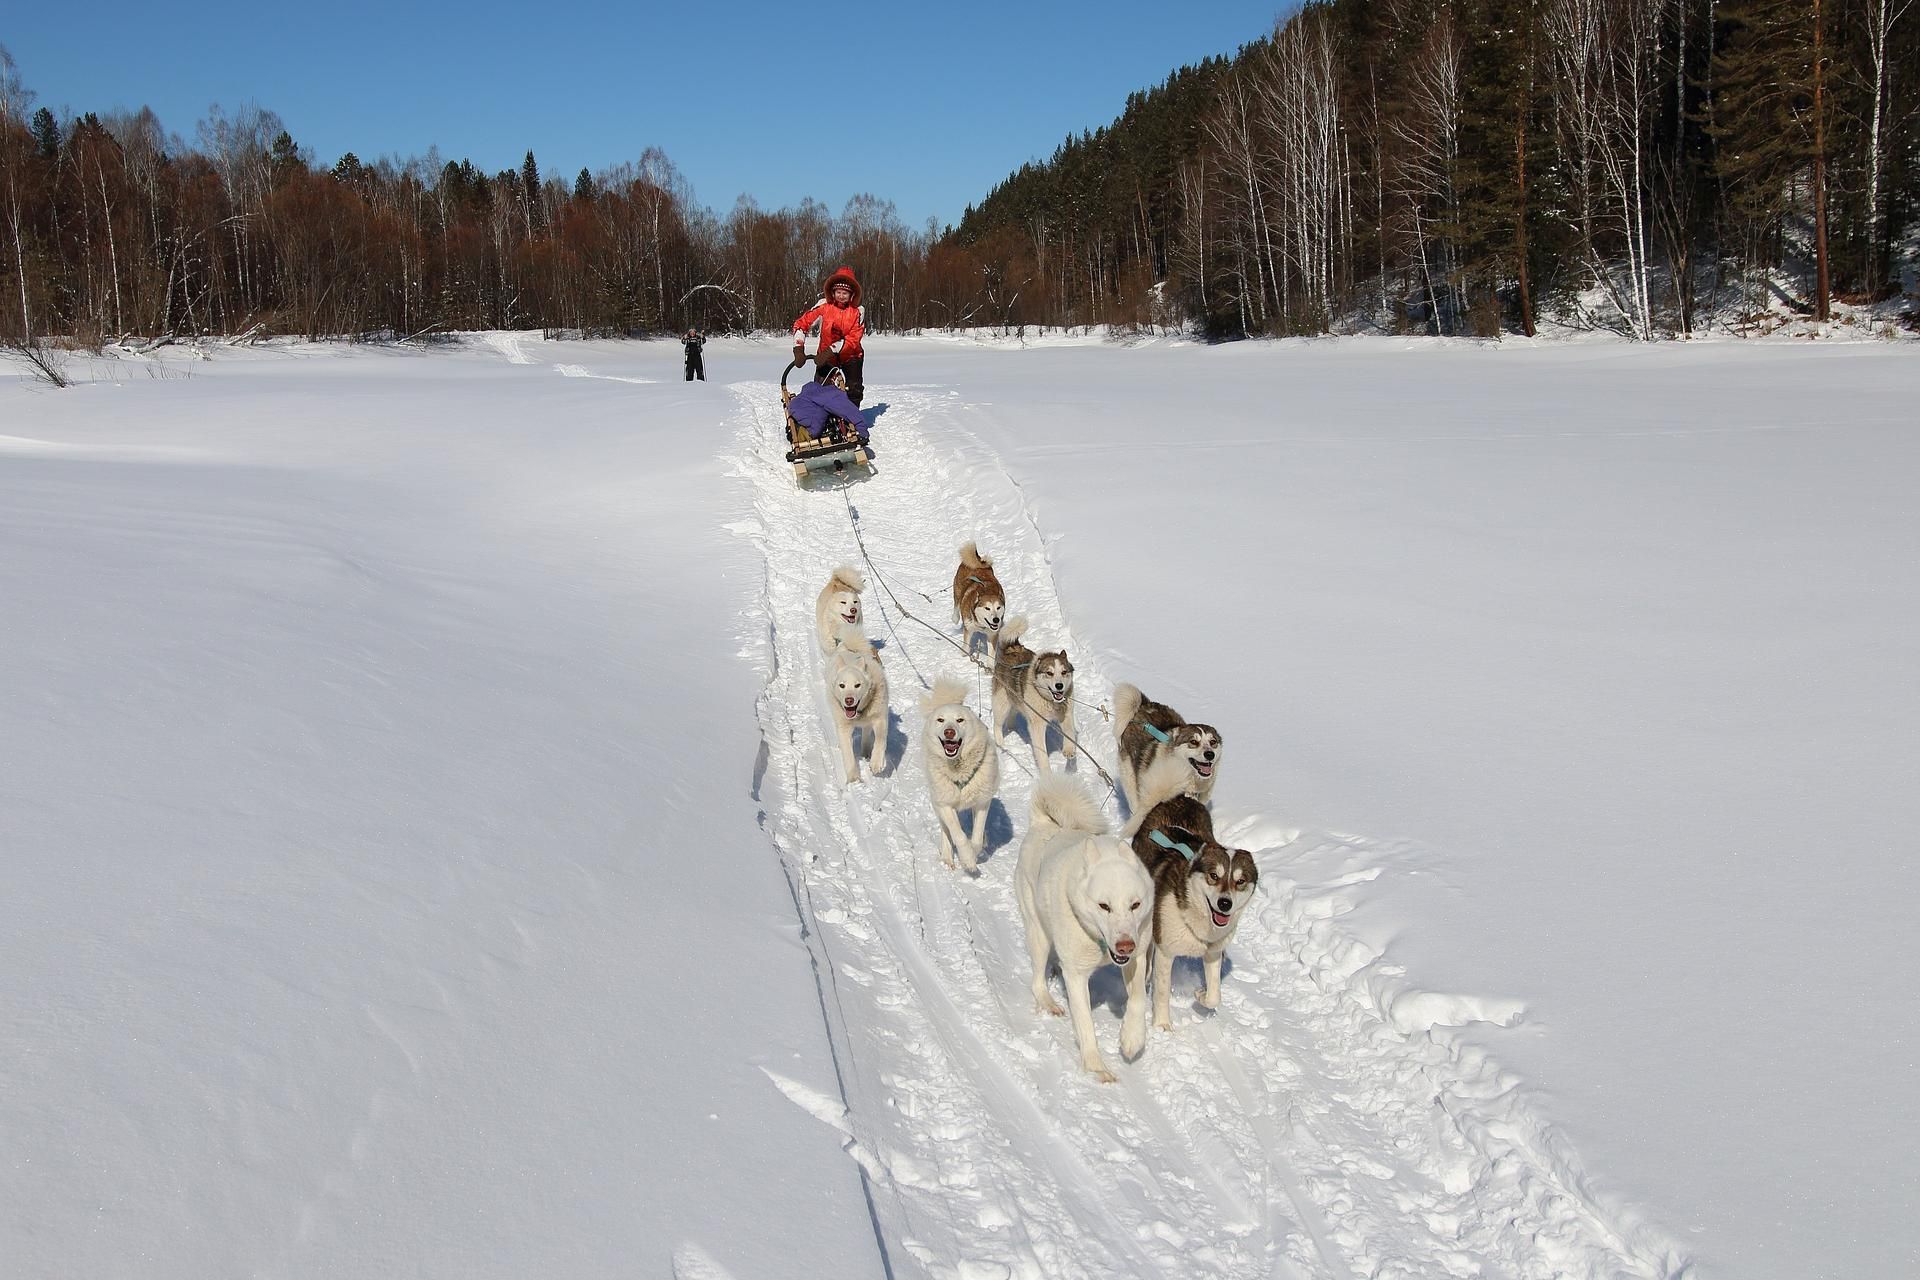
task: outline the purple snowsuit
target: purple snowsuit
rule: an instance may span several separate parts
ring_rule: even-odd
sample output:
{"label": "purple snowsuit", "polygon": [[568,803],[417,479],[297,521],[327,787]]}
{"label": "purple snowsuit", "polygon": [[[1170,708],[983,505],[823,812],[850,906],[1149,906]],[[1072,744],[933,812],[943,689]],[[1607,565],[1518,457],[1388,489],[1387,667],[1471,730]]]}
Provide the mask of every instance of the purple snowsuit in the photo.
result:
{"label": "purple snowsuit", "polygon": [[863,443],[868,439],[868,424],[846,393],[831,384],[807,383],[793,397],[787,407],[789,413],[808,433],[811,438],[819,439],[825,431],[829,416],[840,418],[852,425]]}

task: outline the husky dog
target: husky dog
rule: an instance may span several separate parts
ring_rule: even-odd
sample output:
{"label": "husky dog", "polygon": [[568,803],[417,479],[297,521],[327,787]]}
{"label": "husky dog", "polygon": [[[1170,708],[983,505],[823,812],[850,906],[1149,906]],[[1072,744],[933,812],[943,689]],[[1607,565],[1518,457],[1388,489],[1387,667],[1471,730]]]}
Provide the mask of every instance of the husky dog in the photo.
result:
{"label": "husky dog", "polygon": [[[962,870],[974,874],[984,841],[987,813],[998,784],[998,756],[984,725],[964,703],[966,687],[958,681],[940,679],[920,704],[925,720],[922,736],[930,794],[939,824],[942,862],[952,868],[957,853]],[[962,828],[961,812],[971,811],[971,831]]]}
{"label": "husky dog", "polygon": [[1147,1034],[1144,958],[1152,941],[1153,881],[1141,862],[1121,839],[1105,833],[1105,825],[1090,797],[1070,779],[1050,774],[1033,788],[1030,828],[1021,847],[1015,884],[1032,966],[1032,993],[1038,1009],[1058,1016],[1062,1011],[1047,989],[1048,953],[1057,955],[1083,1067],[1104,1084],[1115,1081],[1096,1044],[1089,992],[1092,971],[1109,962],[1122,968],[1127,994],[1120,1039],[1121,1055],[1131,1061],[1144,1050]]}
{"label": "husky dog", "polygon": [[869,772],[878,776],[886,761],[888,718],[888,692],[885,674],[877,653],[870,645],[838,647],[827,657],[827,692],[834,711],[847,784],[860,781],[854,741],[856,732],[865,731],[871,740],[868,756]]}
{"label": "husky dog", "polygon": [[960,562],[955,575],[952,592],[956,620],[960,622],[967,651],[972,654],[974,637],[986,636],[991,651],[997,649],[1005,608],[1005,595],[989,560],[979,554],[975,543],[970,541],[959,549]]}
{"label": "husky dog", "polygon": [[817,637],[824,654],[844,645],[856,649],[865,646],[864,618],[860,597],[865,588],[864,576],[855,567],[843,566],[834,570],[828,582],[819,595],[816,605],[816,621]]}
{"label": "husky dog", "polygon": [[1205,803],[1210,800],[1222,747],[1221,734],[1210,725],[1190,723],[1170,707],[1147,699],[1132,684],[1122,683],[1114,688],[1115,721],[1121,727],[1118,739],[1119,781],[1127,799],[1130,817],[1125,829],[1128,835],[1138,828],[1145,812],[1163,800],[1181,794],[1193,796]]}
{"label": "husky dog", "polygon": [[1207,1009],[1218,1009],[1223,956],[1237,929],[1241,910],[1257,887],[1258,870],[1249,851],[1223,848],[1214,837],[1210,812],[1195,797],[1182,795],[1161,802],[1147,813],[1131,843],[1134,851],[1152,874],[1155,884],[1153,931],[1153,1026],[1170,1031],[1170,992],[1173,961],[1181,955],[1202,958],[1206,984],[1198,1002]]}
{"label": "husky dog", "polygon": [[1075,755],[1072,691],[1074,669],[1064,649],[1037,654],[1021,642],[1027,625],[1025,618],[1008,619],[1001,632],[1001,647],[995,655],[993,687],[993,725],[996,735],[1005,738],[1011,717],[1018,711],[1024,718],[1038,771],[1049,771],[1048,726],[1058,724],[1062,731],[1062,754],[1070,761]]}

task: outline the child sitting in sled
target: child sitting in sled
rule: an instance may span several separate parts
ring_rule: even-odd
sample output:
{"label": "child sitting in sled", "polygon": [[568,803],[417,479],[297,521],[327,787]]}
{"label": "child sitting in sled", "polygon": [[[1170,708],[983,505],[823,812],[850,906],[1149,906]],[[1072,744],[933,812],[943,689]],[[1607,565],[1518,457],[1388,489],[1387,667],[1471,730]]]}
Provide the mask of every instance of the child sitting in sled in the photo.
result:
{"label": "child sitting in sled", "polygon": [[847,380],[841,369],[829,366],[822,370],[823,381],[807,383],[788,401],[787,412],[814,439],[819,439],[831,429],[836,421],[855,434],[862,443],[868,442],[868,426],[859,409],[846,390]]}

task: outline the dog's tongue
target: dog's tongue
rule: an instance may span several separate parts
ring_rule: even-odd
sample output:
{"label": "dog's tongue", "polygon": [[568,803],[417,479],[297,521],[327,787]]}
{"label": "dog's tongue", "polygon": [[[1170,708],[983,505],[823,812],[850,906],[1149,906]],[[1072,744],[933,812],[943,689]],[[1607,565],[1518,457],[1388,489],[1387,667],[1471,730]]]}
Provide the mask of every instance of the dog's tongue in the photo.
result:
{"label": "dog's tongue", "polygon": [[843,706],[845,716],[850,719],[857,718],[857,707],[852,705]]}
{"label": "dog's tongue", "polygon": [[1213,766],[1210,764],[1196,762],[1194,767],[1201,776],[1210,776]]}
{"label": "dog's tongue", "polygon": [[942,740],[941,744],[945,752],[949,757],[956,756],[961,744],[958,740]]}
{"label": "dog's tongue", "polygon": [[1229,923],[1231,919],[1230,915],[1221,912],[1216,909],[1210,908],[1213,922],[1216,927],[1224,927]]}

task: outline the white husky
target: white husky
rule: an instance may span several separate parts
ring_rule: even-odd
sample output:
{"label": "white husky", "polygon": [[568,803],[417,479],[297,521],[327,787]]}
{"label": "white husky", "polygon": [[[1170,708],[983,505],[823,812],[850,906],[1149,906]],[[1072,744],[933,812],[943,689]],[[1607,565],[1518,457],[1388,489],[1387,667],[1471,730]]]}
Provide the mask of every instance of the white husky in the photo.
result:
{"label": "white husky", "polygon": [[878,776],[886,761],[888,718],[888,694],[886,677],[877,653],[869,646],[835,648],[828,658],[826,680],[829,700],[834,710],[846,779],[849,784],[860,781],[855,745],[856,732],[863,731],[870,735],[869,771]]}
{"label": "white husky", "polygon": [[816,605],[816,623],[817,637],[823,653],[830,653],[837,647],[845,646],[858,649],[865,644],[864,615],[860,597],[865,588],[864,577],[855,567],[843,566],[834,570],[828,582],[819,595]]}
{"label": "white husky", "polygon": [[1109,834],[1091,798],[1070,779],[1050,774],[1034,785],[1030,829],[1021,846],[1016,883],[1032,967],[1032,992],[1038,1009],[1058,1016],[1062,1011],[1047,990],[1047,962],[1050,951],[1058,957],[1083,1067],[1105,1084],[1115,1081],[1096,1045],[1089,993],[1090,974],[1107,962],[1122,968],[1127,994],[1120,1039],[1121,1055],[1131,1061],[1144,1050],[1147,1037],[1146,959],[1152,942],[1153,880],[1125,842]]}
{"label": "white husky", "polygon": [[[964,703],[966,688],[960,682],[941,679],[920,703],[925,721],[922,735],[930,795],[939,824],[942,862],[952,868],[957,854],[961,869],[974,874],[984,841],[987,813],[998,784],[998,756],[983,723]],[[961,813],[971,812],[970,831],[962,828]]]}

